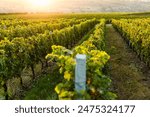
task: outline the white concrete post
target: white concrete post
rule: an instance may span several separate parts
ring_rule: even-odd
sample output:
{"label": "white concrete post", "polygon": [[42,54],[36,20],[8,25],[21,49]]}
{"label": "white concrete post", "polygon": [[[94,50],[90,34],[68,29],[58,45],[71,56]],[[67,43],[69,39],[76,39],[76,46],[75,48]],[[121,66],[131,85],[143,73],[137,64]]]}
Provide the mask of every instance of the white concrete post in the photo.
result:
{"label": "white concrete post", "polygon": [[86,55],[81,54],[77,54],[79,55],[76,55],[76,61],[75,76],[75,90],[80,94],[81,91],[85,91],[86,89]]}

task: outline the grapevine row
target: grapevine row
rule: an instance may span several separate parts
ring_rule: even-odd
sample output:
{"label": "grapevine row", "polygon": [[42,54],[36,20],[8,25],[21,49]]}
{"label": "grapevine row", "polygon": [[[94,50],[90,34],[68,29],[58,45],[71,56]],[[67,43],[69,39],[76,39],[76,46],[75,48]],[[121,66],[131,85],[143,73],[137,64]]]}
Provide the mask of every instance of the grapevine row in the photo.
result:
{"label": "grapevine row", "polygon": [[0,40],[3,40],[5,38],[9,40],[12,40],[17,37],[22,37],[27,38],[33,35],[38,35],[36,34],[44,33],[46,30],[50,32],[51,31],[58,29],[59,30],[65,27],[72,26],[72,25],[80,23],[83,20],[70,20],[66,22],[63,21],[63,20],[57,23],[51,24],[53,23],[42,23],[42,22],[38,24],[34,24],[30,23],[32,24],[25,26],[27,25],[23,26],[21,25],[8,27],[8,30],[6,26],[3,27],[5,28],[1,28],[0,31]]}
{"label": "grapevine row", "polygon": [[[100,20],[100,24],[96,25],[94,32],[91,35],[88,40],[83,42],[82,44],[77,46],[71,51],[62,46],[58,46],[54,45],[52,47],[52,53],[47,55],[46,58],[47,59],[51,62],[55,61],[59,67],[59,71],[64,77],[64,78],[61,83],[58,84],[55,88],[55,90],[58,95],[59,99],[81,99],[79,98],[86,99],[113,99],[117,96],[109,90],[110,85],[111,81],[109,77],[108,77],[103,73],[103,69],[110,57],[105,51],[102,51],[105,45],[104,42],[104,34],[105,24],[105,20],[101,19],[103,20]],[[74,88],[75,84],[74,85],[75,76],[75,72],[74,74],[75,69],[75,65],[76,63],[75,59],[74,59],[77,54],[84,54],[87,56],[87,60],[86,64],[87,68],[86,73],[87,71],[87,91],[85,91],[81,92],[82,96],[82,97],[76,92]]]}
{"label": "grapevine row", "polygon": [[150,65],[150,23],[149,19],[138,19],[132,20],[127,19],[124,19],[120,20],[113,20],[112,22],[113,24],[122,35],[127,41],[129,44],[136,52],[140,57],[141,59],[145,61],[147,65]]}
{"label": "grapevine row", "polygon": [[52,33],[47,33],[36,36],[31,37],[27,39],[23,38],[16,38],[11,41],[7,40],[2,40],[0,43],[0,81],[4,83],[2,83],[7,95],[7,88],[6,83],[7,85],[7,80],[15,77],[20,78],[21,83],[22,82],[22,78],[21,77],[22,73],[25,68],[31,68],[32,72],[33,78],[35,78],[35,65],[40,62],[42,65],[43,68],[43,64],[45,61],[44,59],[47,54],[47,53],[51,52],[51,49],[50,49],[53,44],[59,44],[64,46],[66,45],[73,44],[83,37],[86,33],[92,29],[97,22],[96,18],[91,20],[88,20],[79,24],[75,25],[71,27],[68,27],[58,31],[59,30],[57,30]]}
{"label": "grapevine row", "polygon": [[[74,21],[78,19],[73,18],[75,19],[71,18],[73,19],[64,19],[62,18],[58,19],[50,18],[52,19],[47,18],[49,19],[38,19],[34,20],[32,19],[28,20],[20,19],[4,20],[4,19],[0,21],[0,27],[4,29],[6,28],[20,26],[18,25],[23,26],[34,25],[38,23],[53,23],[51,24],[56,23],[61,23],[62,21],[65,22],[70,22],[68,21],[76,22]],[[84,20],[86,19],[81,19]]]}

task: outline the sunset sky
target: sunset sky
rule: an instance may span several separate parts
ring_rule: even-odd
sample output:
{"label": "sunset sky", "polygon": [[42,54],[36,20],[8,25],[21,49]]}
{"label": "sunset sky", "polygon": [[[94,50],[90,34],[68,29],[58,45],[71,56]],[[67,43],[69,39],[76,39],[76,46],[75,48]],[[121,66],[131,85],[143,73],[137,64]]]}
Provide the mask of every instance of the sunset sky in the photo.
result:
{"label": "sunset sky", "polygon": [[[137,9],[141,10],[146,11],[146,10],[150,11],[150,0],[0,0],[0,11],[1,13],[6,12],[57,12],[76,12],[85,11],[83,12],[94,11],[112,11],[126,10],[133,11],[135,6],[135,10]],[[142,1],[142,3],[140,2],[138,1]],[[140,7],[138,9],[136,7]]]}

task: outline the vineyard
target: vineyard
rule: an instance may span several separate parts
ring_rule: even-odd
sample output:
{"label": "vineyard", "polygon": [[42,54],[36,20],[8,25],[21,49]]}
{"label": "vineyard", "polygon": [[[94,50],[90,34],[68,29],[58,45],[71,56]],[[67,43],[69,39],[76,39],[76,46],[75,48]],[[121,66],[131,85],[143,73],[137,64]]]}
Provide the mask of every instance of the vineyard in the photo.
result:
{"label": "vineyard", "polygon": [[[26,14],[16,15],[1,15],[0,22],[0,99],[46,99],[50,100],[54,99],[67,100],[72,100],[79,99],[82,94],[82,99],[99,100],[128,99],[150,99],[150,90],[148,84],[150,80],[150,18],[147,16],[132,14],[129,15],[125,14],[106,14],[77,14],[61,15],[51,14],[40,15],[34,14],[35,15]],[[75,90],[75,72],[76,62],[75,57],[79,54],[86,55],[86,90],[79,93]],[[129,52],[123,48],[130,49],[130,56]],[[132,61],[128,60],[132,57]],[[119,66],[117,68],[113,65]],[[126,59],[123,55],[126,55]],[[125,63],[121,63],[125,61]]]}
{"label": "vineyard", "polygon": [[112,21],[114,25],[117,29],[127,41],[129,44],[136,52],[143,61],[145,61],[148,66],[150,66],[150,31],[149,33],[150,29],[150,19],[143,19],[133,20],[129,20],[123,19],[125,20],[118,20],[120,21],[114,20]]}

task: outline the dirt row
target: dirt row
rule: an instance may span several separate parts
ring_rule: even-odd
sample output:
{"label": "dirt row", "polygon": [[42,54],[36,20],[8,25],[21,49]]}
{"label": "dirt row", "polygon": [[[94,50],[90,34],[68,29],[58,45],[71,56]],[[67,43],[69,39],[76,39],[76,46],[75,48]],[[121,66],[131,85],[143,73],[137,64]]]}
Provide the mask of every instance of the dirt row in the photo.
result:
{"label": "dirt row", "polygon": [[121,36],[113,27],[111,24],[107,24],[106,27],[106,51],[111,57],[111,58],[108,64],[108,75],[111,77],[112,81],[112,85],[113,91],[117,93],[118,97],[118,99],[123,100],[139,100],[150,99],[150,68],[147,67],[144,62],[140,61],[136,54],[127,44]]}

